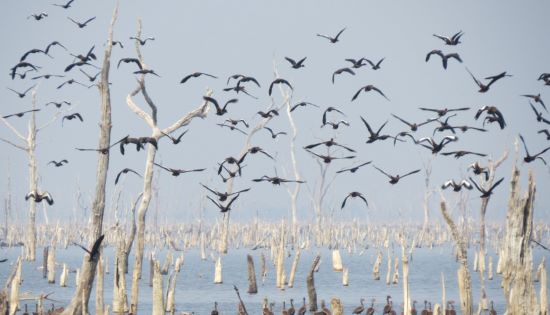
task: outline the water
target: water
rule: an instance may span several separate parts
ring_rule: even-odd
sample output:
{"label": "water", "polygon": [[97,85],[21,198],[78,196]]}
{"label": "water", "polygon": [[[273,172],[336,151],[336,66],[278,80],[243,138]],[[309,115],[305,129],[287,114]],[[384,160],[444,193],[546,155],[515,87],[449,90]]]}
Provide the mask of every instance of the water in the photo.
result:
{"label": "water", "polygon": [[[288,308],[290,298],[294,299],[296,308],[302,305],[302,297],[307,296],[306,277],[314,256],[319,253],[322,257],[319,272],[315,274],[315,282],[319,303],[322,298],[328,303],[333,296],[342,299],[345,313],[349,314],[358,305],[361,297],[365,298],[365,304],[369,304],[372,298],[376,299],[375,304],[376,314],[380,313],[385,303],[385,295],[392,295],[395,309],[400,313],[402,309],[402,272],[400,264],[399,284],[386,286],[385,279],[387,268],[386,251],[381,267],[381,281],[372,281],[372,267],[377,255],[377,249],[370,249],[351,254],[346,251],[341,251],[344,266],[349,268],[349,287],[342,286],[342,272],[332,272],[331,251],[327,249],[314,249],[302,252],[293,288],[287,288],[283,291],[275,287],[275,270],[269,259],[269,251],[261,250],[231,249],[228,254],[222,257],[223,269],[223,284],[213,285],[214,261],[210,259],[202,261],[198,249],[184,252],[185,260],[177,279],[175,296],[177,311],[193,311],[197,314],[208,314],[212,310],[214,301],[218,302],[220,314],[237,314],[237,298],[232,285],[237,286],[250,314],[261,314],[262,301],[266,297],[275,303],[274,312],[279,314],[282,307],[282,301],[286,301]],[[411,298],[418,301],[416,309],[422,309],[424,300],[441,304],[442,289],[441,280],[443,274],[445,278],[447,300],[455,300],[457,309],[459,300],[456,271],[459,265],[455,260],[451,246],[432,248],[416,248],[409,263],[410,269],[409,281]],[[42,279],[41,258],[35,262],[24,262],[21,292],[28,292],[32,295],[55,292],[49,297],[56,300],[55,307],[64,305],[69,302],[75,288],[75,273],[70,273],[67,287],[63,288],[57,284],[48,284],[46,279]],[[83,251],[75,247],[56,250],[56,260],[59,264],[56,277],[58,282],[62,264],[66,262],[72,270],[81,266]],[[145,260],[140,290],[139,307],[140,314],[150,314],[152,301],[152,288],[148,286],[149,280],[149,262]],[[495,273],[494,279],[485,281],[488,300],[493,300],[499,314],[504,313],[504,299],[500,283],[500,276]],[[13,267],[13,263],[21,252],[21,248],[2,248],[0,252],[0,257],[7,257],[9,261],[0,265],[0,282],[4,284]],[[251,254],[254,258],[258,284],[258,294],[250,295],[246,293],[248,287],[247,276],[246,254]],[[113,280],[113,248],[104,248],[104,254],[109,263],[108,269],[112,272],[105,275],[105,304],[111,304]],[[474,301],[478,301],[480,296],[479,274],[472,272],[473,295]],[[262,251],[268,260],[268,272],[265,282],[261,282],[261,255]],[[534,252],[535,269],[542,257],[550,258],[548,252],[535,247]],[[285,258],[285,269],[288,277],[293,256]],[[92,313],[95,306],[95,289],[89,306]],[[167,251],[162,251],[155,255],[163,261]],[[489,253],[496,269],[497,259],[494,253]],[[127,277],[127,287],[130,291],[131,272]],[[34,301],[26,301],[30,309],[34,309]],[[473,263],[473,252],[469,252],[470,267]],[[402,249],[395,247],[395,254],[400,255]],[[534,283],[538,294],[541,283]],[[164,276],[164,286],[167,286],[167,276]],[[181,253],[173,253],[175,258]],[[133,254],[129,259],[133,262]],[[44,304],[49,307],[51,302]]]}

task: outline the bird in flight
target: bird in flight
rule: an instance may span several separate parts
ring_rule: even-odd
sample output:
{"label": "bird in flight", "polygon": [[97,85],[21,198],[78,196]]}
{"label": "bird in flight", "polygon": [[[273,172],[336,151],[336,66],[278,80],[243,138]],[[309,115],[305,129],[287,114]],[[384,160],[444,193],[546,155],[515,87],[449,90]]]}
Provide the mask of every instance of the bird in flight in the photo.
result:
{"label": "bird in flight", "polygon": [[339,31],[335,37],[330,36],[321,34],[317,34],[318,37],[322,37],[327,39],[333,44],[339,41],[339,38],[342,33],[347,29],[345,28],[343,28],[343,29]]}
{"label": "bird in flight", "polygon": [[341,68],[335,71],[332,76],[332,81],[333,85],[335,81],[335,76],[338,75],[339,75],[345,72],[351,74],[351,75],[355,75],[355,72],[351,69],[347,67],[343,67],[345,68]]}
{"label": "bird in flight", "polygon": [[473,187],[470,182],[466,181],[468,180],[463,180],[458,183],[457,183],[453,180],[449,180],[442,184],[441,189],[445,190],[446,189],[449,187],[452,187],[455,192],[461,191],[461,190],[463,187],[469,190],[473,189]]}
{"label": "bird in flight", "polygon": [[389,174],[385,172],[379,168],[373,165],[375,169],[376,169],[383,174],[390,178],[390,179],[389,183],[393,185],[393,184],[397,184],[399,181],[401,179],[405,177],[419,172],[421,170],[419,169],[415,170],[407,173],[403,175],[399,175],[399,174],[394,176]]}
{"label": "bird in flight", "polygon": [[6,119],[14,116],[17,117],[22,117],[27,113],[40,111],[40,109],[31,109],[33,110],[29,110],[17,113],[7,115],[2,117],[2,118]]}
{"label": "bird in flight", "polygon": [[225,192],[223,193],[217,191],[212,189],[205,185],[201,183],[201,187],[202,186],[212,193],[217,196],[219,201],[222,202],[226,201],[228,198],[229,197],[233,195],[238,194],[249,191],[252,188],[249,188],[234,192],[230,193]]}
{"label": "bird in flight", "polygon": [[189,170],[179,169],[168,168],[156,163],[152,163],[155,165],[171,173],[172,176],[176,177],[180,175],[181,174],[192,172],[201,172],[205,170],[205,168],[199,169],[193,169]]}
{"label": "bird in flight", "polygon": [[367,161],[369,162],[365,162],[353,167],[347,168],[342,169],[338,171],[336,171],[337,174],[347,172],[354,173],[360,168],[363,166],[370,164],[373,161]]}
{"label": "bird in flight", "polygon": [[286,80],[282,78],[278,78],[271,82],[269,89],[269,94],[271,97],[273,86],[276,84],[284,84],[288,86],[292,91],[293,89],[293,88],[291,84]]}
{"label": "bird in flight", "polygon": [[320,145],[324,145],[329,148],[333,146],[341,147],[350,152],[354,152],[355,153],[356,151],[346,146],[340,144],[333,140],[335,139],[331,138],[330,140],[325,141],[308,145],[303,148],[306,149],[312,149]]}
{"label": "bird in flight", "polygon": [[176,145],[180,143],[182,138],[188,131],[189,130],[186,130],[177,137],[172,137],[171,135],[163,133],[166,136],[172,141],[174,145]]}
{"label": "bird in flight", "polygon": [[71,7],[72,2],[74,2],[74,0],[69,0],[67,3],[63,4],[52,4],[55,6],[62,7],[63,9],[67,9]]}
{"label": "bird in flight", "polygon": [[76,118],[83,122],[83,118],[82,118],[81,114],[77,113],[73,113],[73,114],[63,116],[62,121],[62,127],[65,119],[70,120],[76,119]]}
{"label": "bird in flight", "polygon": [[473,183],[477,190],[481,192],[483,194],[479,197],[482,198],[487,198],[492,194],[494,189],[504,180],[504,177],[500,179],[495,183],[488,189],[481,188],[471,177],[469,178],[472,183]]}
{"label": "bird in flight", "polygon": [[550,131],[547,129],[541,129],[543,130],[539,130],[537,133],[546,135],[546,140],[550,140]]}
{"label": "bird in flight", "polygon": [[388,121],[387,121],[381,125],[377,131],[375,133],[373,130],[366,120],[361,116],[360,117],[367,129],[369,133],[369,135],[368,139],[365,143],[372,143],[378,140],[385,140],[389,138],[393,138],[389,135],[380,135],[381,130],[384,128]]}
{"label": "bird in flight", "polygon": [[290,112],[293,112],[296,108],[300,107],[304,107],[309,105],[314,107],[319,108],[319,106],[312,103],[303,101],[304,102],[300,102],[291,107]]}
{"label": "bird in flight", "polygon": [[18,68],[24,68],[28,67],[33,69],[34,71],[38,71],[39,67],[32,64],[28,62],[23,61],[16,64],[14,67],[10,68],[11,72],[11,76],[12,80],[15,78],[16,72]]}
{"label": "bird in flight", "polygon": [[432,122],[437,121],[437,119],[429,119],[424,122],[420,123],[411,123],[398,116],[394,114],[390,114],[394,117],[402,122],[408,126],[412,132],[416,132],[417,131],[419,127]]}
{"label": "bird in flight", "polygon": [[356,157],[354,156],[335,157],[334,156],[318,154],[310,150],[306,149],[306,151],[315,156],[319,158],[326,164],[327,164],[331,163],[332,160],[341,159],[352,159]]}
{"label": "bird in flight", "polygon": [[254,179],[252,179],[252,181],[257,182],[267,181],[273,184],[274,185],[279,185],[282,183],[292,183],[290,182],[299,183],[305,183],[305,181],[299,180],[291,180],[278,177],[271,177],[264,175],[260,178]]}
{"label": "bird in flight", "polygon": [[462,60],[458,54],[459,53],[453,53],[445,54],[440,50],[431,50],[426,56],[426,57],[425,61],[428,62],[430,58],[430,56],[434,54],[439,55],[442,59],[442,64],[444,69],[447,69],[448,60],[451,58],[453,58],[462,63]]}
{"label": "bird in flight", "polygon": [[77,25],[81,29],[85,27],[92,21],[96,19],[95,15],[94,17],[90,18],[87,20],[83,22],[79,22],[69,17],[67,18],[71,21]]}
{"label": "bird in flight", "polygon": [[304,62],[307,58],[308,57],[305,57],[297,61],[294,60],[294,59],[287,57],[284,58],[290,63],[292,68],[294,69],[298,69],[304,67],[305,67]]}
{"label": "bird in flight", "polygon": [[460,31],[449,37],[436,34],[433,34],[433,36],[438,38],[444,41],[446,45],[450,45],[452,46],[457,45],[462,42],[460,42],[461,35],[465,34],[461,31]]}
{"label": "bird in flight", "polygon": [[24,98],[28,92],[36,86],[37,85],[35,85],[31,86],[31,87],[27,89],[23,92],[22,93],[8,87],[6,88],[9,90],[17,94],[20,98]]}
{"label": "bird in flight", "polygon": [[215,106],[216,110],[216,115],[221,116],[222,116],[227,113],[227,106],[230,104],[237,103],[238,101],[238,99],[231,99],[226,102],[223,107],[220,107],[219,104],[216,99],[207,96],[203,96],[203,98],[206,102],[210,102],[211,103]]}
{"label": "bird in flight", "polygon": [[485,121],[489,120],[489,122],[498,122],[499,125],[501,129],[504,129],[506,125],[504,118],[502,114],[498,109],[497,107],[493,106],[483,106],[477,111],[475,115],[475,119],[477,120],[483,112],[487,112],[487,116],[485,119]]}
{"label": "bird in flight", "polygon": [[196,78],[203,75],[206,76],[216,79],[219,78],[213,75],[201,72],[195,72],[193,73],[188,75],[183,78],[180,82],[180,84],[186,83],[190,78]]}
{"label": "bird in flight", "polygon": [[27,19],[31,18],[31,17],[35,19],[37,21],[39,21],[46,17],[48,17],[48,14],[43,12],[42,12],[38,14],[36,14],[34,13],[28,16]]}
{"label": "bird in flight", "polygon": [[254,147],[250,147],[247,152],[251,154],[261,153],[265,155],[273,160],[275,160],[275,158],[271,155],[265,151],[265,150],[258,146],[252,146]]}
{"label": "bird in flight", "polygon": [[466,69],[473,79],[478,86],[479,87],[479,91],[477,92],[483,93],[487,92],[492,84],[499,80],[500,79],[506,77],[511,77],[512,75],[507,74],[506,71],[496,75],[487,77],[484,79],[490,81],[486,84],[484,84],[473,75],[470,70],[466,67]]}
{"label": "bird in flight", "polygon": [[531,102],[529,102],[532,109],[536,116],[536,120],[539,122],[544,122],[542,123],[550,124],[550,120],[547,119],[542,116],[542,112],[539,112]]}
{"label": "bird in flight", "polygon": [[155,40],[155,38],[153,37],[148,37],[144,39],[142,39],[135,37],[129,37],[129,39],[133,39],[139,42],[141,46],[144,46],[145,45],[147,41],[151,40]]}
{"label": "bird in flight", "polygon": [[101,244],[103,240],[105,235],[103,234],[95,241],[91,249],[92,250],[89,250],[83,246],[77,243],[72,243],[77,246],[78,246],[88,253],[89,255],[89,261],[91,262],[97,260],[99,256],[100,252],[99,252]]}
{"label": "bird in flight", "polygon": [[534,102],[537,103],[541,104],[544,109],[548,112],[548,110],[543,101],[539,92],[537,95],[531,94],[525,94],[520,96],[522,96],[533,99]]}
{"label": "bird in flight", "polygon": [[54,160],[51,161],[47,163],[48,165],[53,164],[54,164],[55,167],[59,167],[63,166],[63,165],[68,163],[68,160],[64,159],[58,162]]}
{"label": "bird in flight", "polygon": [[45,191],[41,193],[38,192],[34,190],[30,192],[25,196],[25,200],[27,200],[30,198],[34,199],[36,203],[42,202],[40,201],[46,200],[46,201],[50,206],[54,204],[54,202],[53,198],[49,192]]}
{"label": "bird in flight", "polygon": [[372,69],[372,70],[376,70],[380,69],[381,64],[385,59],[385,57],[379,60],[379,61],[375,63],[370,60],[365,58],[365,59],[370,65]]}
{"label": "bird in flight", "polygon": [[[454,142],[458,140],[458,137],[454,136],[446,136],[438,142],[433,139],[434,138],[428,137],[423,137],[414,143],[419,144],[424,147],[431,150],[432,154],[436,154],[442,150],[445,146],[451,142]],[[428,144],[427,145],[422,142],[427,142]]]}
{"label": "bird in flight", "polygon": [[478,163],[480,162],[476,162],[468,166],[468,170],[471,169],[472,169],[474,174],[479,175],[484,174],[484,175],[486,182],[489,178],[489,168],[487,167],[483,167]]}
{"label": "bird in flight", "polygon": [[376,87],[372,85],[368,85],[361,87],[353,96],[351,100],[352,101],[354,101],[359,95],[362,91],[366,92],[375,91],[377,92],[389,101],[389,99],[381,90]]}
{"label": "bird in flight", "polygon": [[354,191],[350,193],[349,193],[344,199],[341,205],[341,209],[345,208],[346,202],[350,197],[352,198],[356,198],[357,197],[363,200],[367,207],[368,207],[368,203],[366,199],[360,192]]}
{"label": "bird in flight", "polygon": [[124,168],[124,169],[120,171],[117,175],[115,179],[115,184],[116,186],[119,180],[121,175],[123,174],[127,174],[129,172],[133,173],[140,177],[141,178],[142,176],[134,170],[129,168]]}
{"label": "bird in flight", "polygon": [[245,135],[249,135],[246,132],[240,129],[234,125],[228,125],[224,123],[217,123],[218,126],[222,127],[226,127],[233,131],[234,130],[235,130]]}
{"label": "bird in flight", "polygon": [[287,133],[283,131],[278,132],[274,132],[271,128],[267,127],[264,127],[264,129],[268,130],[270,133],[272,138],[275,139],[280,135],[287,135]]}
{"label": "bird in flight", "polygon": [[240,195],[241,194],[238,194],[230,200],[225,206],[218,202],[214,200],[208,196],[207,197],[210,201],[216,205],[220,210],[220,212],[224,213],[229,211],[232,204]]}
{"label": "bird in flight", "polygon": [[143,69],[143,67],[139,59],[135,58],[124,58],[120,59],[117,65],[117,68],[119,68],[121,63],[123,62],[128,64],[129,63],[135,63],[138,67],[139,69]]}
{"label": "bird in flight", "polygon": [[457,159],[466,155],[476,155],[482,157],[484,157],[488,155],[486,154],[479,153],[468,151],[461,150],[459,151],[446,152],[440,153],[445,156],[453,155]]}
{"label": "bird in flight", "polygon": [[522,141],[526,154],[526,155],[524,158],[524,162],[529,163],[535,161],[536,159],[540,159],[545,165],[547,164],[543,157],[541,155],[550,150],[550,147],[548,147],[540,152],[534,155],[530,155],[528,150],[524,139],[522,135],[520,134],[519,136],[521,141]]}

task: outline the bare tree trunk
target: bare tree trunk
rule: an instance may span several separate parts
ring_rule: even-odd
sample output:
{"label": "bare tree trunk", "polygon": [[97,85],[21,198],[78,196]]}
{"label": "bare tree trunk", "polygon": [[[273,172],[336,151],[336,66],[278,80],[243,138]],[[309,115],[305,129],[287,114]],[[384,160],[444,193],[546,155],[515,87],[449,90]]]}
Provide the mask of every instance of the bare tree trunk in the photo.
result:
{"label": "bare tree trunk", "polygon": [[430,160],[426,166],[425,164],[425,190],[423,203],[424,217],[420,241],[421,245],[424,243],[424,239],[427,233],[429,233],[429,202],[432,192],[430,185],[430,179],[432,168],[431,162]]}
{"label": "bare tree trunk", "polygon": [[104,297],[104,274],[105,276],[104,267],[104,262],[103,258],[100,257],[97,264],[97,271],[96,294],[96,306],[95,310],[96,314],[104,314],[105,310]]}
{"label": "bare tree trunk", "polygon": [[[109,29],[108,41],[106,45],[101,74],[101,80],[99,84],[99,88],[101,96],[101,110],[100,133],[98,148],[108,148],[110,145],[111,131],[112,126],[111,117],[111,106],[109,82],[110,64],[110,60],[112,48],[113,30],[118,13],[118,2],[114,9]],[[95,198],[92,205],[91,224],[91,244],[101,236],[103,232],[103,218],[105,206],[105,189],[110,155],[108,151],[104,153],[98,151],[98,162],[96,176],[96,181]],[[62,313],[64,315],[80,315],[86,311],[94,279],[96,273],[97,259],[91,261],[85,256],[80,269],[80,278],[74,295],[70,303]]]}
{"label": "bare tree trunk", "polygon": [[317,303],[317,297],[316,290],[314,282],[314,273],[317,266],[320,260],[320,256],[318,254],[314,259],[308,275],[306,280],[307,284],[307,288],[309,301],[309,311],[313,312],[317,311],[318,308]]}
{"label": "bare tree trunk", "polygon": [[247,263],[248,279],[249,287],[247,293],[251,294],[255,294],[258,292],[257,288],[257,284],[255,271],[253,258],[251,255],[247,255]]}
{"label": "bare tree trunk", "polygon": [[[298,170],[296,157],[295,146],[295,142],[297,135],[297,128],[291,113],[291,106],[290,99],[287,98],[287,103],[286,110],[289,121],[292,131],[292,135],[290,141],[290,154],[294,176],[294,180],[301,181],[301,177]],[[291,243],[293,247],[296,244],[297,240],[297,198],[300,191],[301,185],[297,184],[294,186],[294,190],[287,189],[290,196],[291,206]],[[282,89],[279,85],[281,92],[282,94]]]}
{"label": "bare tree trunk", "polygon": [[[35,149],[36,151],[36,117],[35,112],[32,112],[28,130],[27,147],[27,152],[29,160],[29,192],[33,191],[37,191],[37,167]],[[35,261],[36,257],[36,203],[33,198],[29,198],[29,219],[27,229],[27,242],[25,243],[26,255],[26,260],[31,261]],[[32,109],[35,109],[36,92],[33,92],[33,105]]]}
{"label": "bare tree trunk", "polygon": [[126,274],[128,273],[128,265],[129,257],[133,243],[135,238],[137,226],[136,225],[136,209],[137,203],[142,196],[141,192],[136,199],[132,204],[131,209],[132,215],[132,219],[130,231],[124,243],[123,253],[120,257],[121,261],[120,261],[122,268],[123,273]]}

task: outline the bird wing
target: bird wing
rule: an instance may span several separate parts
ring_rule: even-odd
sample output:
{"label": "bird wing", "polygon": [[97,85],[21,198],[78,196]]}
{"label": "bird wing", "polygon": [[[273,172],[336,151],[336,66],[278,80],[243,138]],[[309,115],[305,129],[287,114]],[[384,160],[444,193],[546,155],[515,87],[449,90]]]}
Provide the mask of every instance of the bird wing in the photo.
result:
{"label": "bird wing", "polygon": [[334,38],[334,40],[338,40],[339,36],[341,35],[346,28],[342,28],[344,29],[340,30]]}
{"label": "bird wing", "polygon": [[460,183],[461,186],[467,188],[465,189],[471,190],[473,187],[470,182],[466,180],[462,180]]}
{"label": "bird wing", "polygon": [[381,90],[376,87],[373,86],[372,89],[377,92],[389,101],[389,99]]}
{"label": "bird wing", "polygon": [[221,111],[221,109],[216,99],[212,98],[213,97],[203,96],[203,99],[208,102],[210,102],[215,106],[217,111]]}
{"label": "bird wing", "polygon": [[345,206],[347,200],[350,196],[350,194],[348,194],[344,199],[341,205],[341,208],[342,210]]}
{"label": "bird wing", "polygon": [[366,120],[361,116],[360,117],[361,119],[365,125],[371,135],[374,135],[375,134]]}
{"label": "bird wing", "polygon": [[364,201],[367,207],[368,207],[368,203],[367,200],[363,195],[359,194],[356,196],[358,197]]}
{"label": "bird wing", "polygon": [[473,79],[478,86],[481,87],[482,84],[481,83],[471,72],[466,66],[466,69]]}
{"label": "bird wing", "polygon": [[470,181],[473,185],[474,183],[475,188],[479,191],[483,193],[485,193],[485,191],[480,187],[478,185],[470,176],[469,178]]}
{"label": "bird wing", "polygon": [[392,178],[392,176],[382,170],[374,165],[373,166],[373,167],[382,173],[390,178]]}
{"label": "bird wing", "polygon": [[325,38],[331,40],[333,40],[333,38],[329,36],[321,34],[317,34],[317,36]]}
{"label": "bird wing", "polygon": [[448,187],[453,185],[453,180],[450,180],[446,181],[443,185],[442,183],[441,189],[445,189],[448,188]]}
{"label": "bird wing", "polygon": [[79,23],[71,18],[72,17],[67,17],[68,19],[77,25],[79,25]]}
{"label": "bird wing", "polygon": [[87,24],[95,19],[96,17],[95,16],[87,20],[83,23],[82,24],[86,25]]}
{"label": "bird wing", "polygon": [[388,122],[387,120],[385,123],[380,126],[376,133],[378,135]]}
{"label": "bird wing", "polygon": [[351,101],[353,101],[358,97],[360,93],[364,88],[365,87],[361,87],[353,96]]}
{"label": "bird wing", "polygon": [[118,182],[120,177],[124,172],[124,170],[120,171],[117,175],[115,179],[115,184],[116,186]]}
{"label": "bird wing", "polygon": [[544,154],[546,152],[550,149],[550,147],[547,148],[536,154],[533,156],[538,157],[540,155]]}
{"label": "bird wing", "polygon": [[168,168],[154,162],[153,164],[167,171],[172,172],[172,169]]}
{"label": "bird wing", "polygon": [[433,36],[438,38],[446,42],[450,40],[448,37],[436,34],[433,34]]}
{"label": "bird wing", "polygon": [[225,208],[229,210],[232,204],[240,195],[239,193],[229,201]]}
{"label": "bird wing", "polygon": [[426,55],[425,62],[428,62],[432,54],[436,54],[443,58],[443,54],[442,54],[441,50],[433,50],[431,51]]}
{"label": "bird wing", "polygon": [[519,133],[519,137],[523,145],[527,155],[529,156],[529,152],[527,148],[526,144],[522,135],[520,134]]}
{"label": "bird wing", "polygon": [[192,77],[195,75],[193,74],[192,74],[185,76],[180,82],[180,84],[182,84],[186,82]]}
{"label": "bird wing", "polygon": [[412,126],[412,124],[403,119],[392,113],[391,115],[395,118],[399,120],[404,123],[410,127]]}
{"label": "bird wing", "polygon": [[82,117],[79,113],[75,113],[71,116],[76,117],[82,122],[83,122],[83,118]]}
{"label": "bird wing", "polygon": [[497,182],[493,184],[489,190],[488,189],[487,193],[491,193],[494,189],[495,188],[504,180],[504,177],[502,177],[502,178],[497,181]]}
{"label": "bird wing", "polygon": [[297,62],[296,64],[296,61],[291,58],[287,57],[283,57],[290,63],[291,63],[292,66],[296,66]]}
{"label": "bird wing", "polygon": [[415,170],[400,176],[402,178],[403,178],[410,175],[417,173],[421,170],[420,169],[416,169],[418,170]]}

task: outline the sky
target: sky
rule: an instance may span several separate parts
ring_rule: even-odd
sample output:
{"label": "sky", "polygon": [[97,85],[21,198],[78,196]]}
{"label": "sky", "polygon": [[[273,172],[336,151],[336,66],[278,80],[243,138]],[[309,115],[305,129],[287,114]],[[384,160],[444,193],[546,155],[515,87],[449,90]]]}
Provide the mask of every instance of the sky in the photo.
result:
{"label": "sky", "polygon": [[[487,216],[496,223],[505,220],[515,141],[521,132],[532,154],[550,146],[550,141],[536,131],[550,126],[537,122],[525,94],[538,94],[550,104],[550,88],[536,78],[546,71],[550,55],[545,14],[550,11],[550,3],[543,1],[518,2],[514,1],[413,2],[405,1],[207,1],[122,1],[113,36],[125,46],[113,48],[110,76],[113,126],[111,139],[117,140],[125,136],[150,136],[151,130],[127,107],[126,96],[136,87],[135,65],[115,66],[120,58],[136,57],[134,42],[128,38],[136,34],[138,18],[143,21],[142,37],[155,37],[141,48],[146,64],[161,77],[148,76],[145,85],[158,107],[158,125],[164,128],[199,105],[208,87],[220,104],[237,96],[240,102],[228,106],[228,114],[219,118],[212,109],[207,118],[193,120],[182,142],[174,147],[166,137],[160,142],[156,162],[169,167],[186,169],[207,168],[203,173],[192,173],[174,177],[158,168],[154,175],[159,194],[152,202],[148,217],[169,224],[221,219],[220,213],[213,204],[205,201],[202,183],[223,192],[225,187],[216,173],[217,163],[242,151],[246,136],[216,126],[227,118],[244,119],[253,127],[262,120],[255,112],[282,104],[278,88],[271,98],[267,91],[276,71],[293,85],[292,105],[305,100],[321,107],[301,107],[292,113],[297,126],[296,155],[301,177],[305,180],[298,199],[299,221],[313,220],[311,193],[320,177],[317,161],[301,147],[331,138],[358,151],[354,160],[335,160],[329,165],[327,180],[333,180],[322,212],[338,220],[358,220],[362,222],[421,222],[423,217],[424,167],[431,165],[430,187],[435,191],[430,200],[431,217],[439,221],[439,186],[449,179],[462,180],[474,175],[466,169],[475,160],[487,165],[487,158],[467,156],[460,159],[438,155],[409,141],[394,146],[392,141],[365,144],[368,134],[360,116],[375,128],[388,121],[383,133],[394,135],[408,128],[392,117],[392,113],[416,123],[436,116],[417,108],[471,107],[448,121],[453,125],[482,126],[482,120],[474,120],[475,111],[485,105],[498,106],[508,125],[502,130],[495,124],[486,125],[487,133],[457,131],[458,140],[442,151],[467,150],[484,153],[496,160],[508,149],[510,158],[498,169],[496,178],[505,177],[491,199]],[[0,66],[6,75],[0,76],[1,115],[31,109],[31,95],[21,98],[6,88],[22,91],[36,84],[38,126],[47,123],[57,112],[56,107],[43,105],[50,101],[70,101],[72,106],[62,108],[62,115],[80,112],[85,122],[57,120],[39,133],[37,151],[40,190],[51,192],[56,204],[39,209],[38,222],[87,220],[94,190],[97,154],[77,151],[74,147],[97,147],[100,98],[97,89],[74,85],[55,88],[69,78],[88,84],[86,77],[76,68],[65,74],[62,70],[74,60],[68,53],[84,54],[93,46],[98,59],[94,64],[100,66],[115,1],[74,1],[68,10],[40,1],[7,1],[0,13],[4,49],[0,50]],[[235,180],[234,189],[253,188],[242,194],[232,207],[232,220],[247,220],[255,216],[268,220],[290,219],[290,200],[285,187],[250,181],[265,175],[292,178],[289,135],[273,140],[265,129],[252,137],[252,145],[260,146],[277,158],[275,162],[261,155],[246,158],[242,177]],[[143,187],[140,177],[127,173],[115,187],[116,173],[128,166],[143,175],[146,153],[129,149],[125,155],[113,149],[109,171],[106,220],[120,219]],[[11,219],[24,220],[28,206],[24,199],[28,186],[27,154],[0,141],[0,196],[7,196],[9,175],[14,211]],[[529,164],[521,162],[525,150],[520,147],[519,165],[524,188],[528,170],[534,171],[537,187],[535,218],[549,220],[550,169],[539,160]],[[11,79],[7,73],[25,52],[33,48],[43,49],[55,39],[68,48],[52,47],[51,58],[34,53],[27,60],[42,67],[38,74],[63,74],[67,77],[31,81],[37,74],[30,71],[25,79]],[[254,76],[262,87],[247,86],[247,90],[259,99],[223,91],[228,76],[238,73]],[[393,185],[370,164],[354,174],[334,175],[337,170],[369,161],[392,175],[419,169],[423,170]],[[351,65],[344,59],[364,57],[374,60],[384,59],[379,70],[363,67],[353,76],[344,73],[331,82],[334,70]],[[344,112],[350,127],[320,128],[322,113],[330,105]],[[506,71],[513,76],[497,81],[487,93],[480,93],[465,67],[480,79]],[[460,54],[463,64],[451,59],[445,71],[437,55],[425,62],[426,53],[434,49]],[[292,132],[285,112],[267,124],[276,131]],[[459,46],[447,46],[431,34],[450,35],[464,31]],[[340,211],[341,200],[352,191],[362,192],[369,202],[368,208],[359,200],[348,200],[347,207]],[[480,205],[479,192],[468,192],[468,212],[475,217]],[[360,87],[371,84],[383,91],[389,101],[374,92],[363,93],[352,103],[351,98]],[[218,80],[203,76],[180,85],[180,79],[196,70],[218,76]],[[0,122],[0,138],[21,144],[9,129]],[[25,134],[29,116],[7,120]],[[292,69],[284,57],[307,58],[302,69]],[[346,28],[335,45],[315,34],[334,35]],[[435,125],[421,127],[414,137],[431,136]],[[67,18],[81,21],[97,17],[81,30]],[[57,168],[47,164],[51,160],[68,159],[68,165]],[[49,16],[37,22],[27,16],[45,11]],[[446,191],[444,197],[452,203],[458,200],[457,193]],[[331,149],[331,156],[349,155],[341,149]],[[89,66],[82,69],[93,76],[98,70]],[[138,95],[135,102],[145,109],[144,99]],[[435,140],[451,133],[436,134]],[[314,151],[326,154],[324,147]],[[115,214],[117,199],[120,211]]]}

